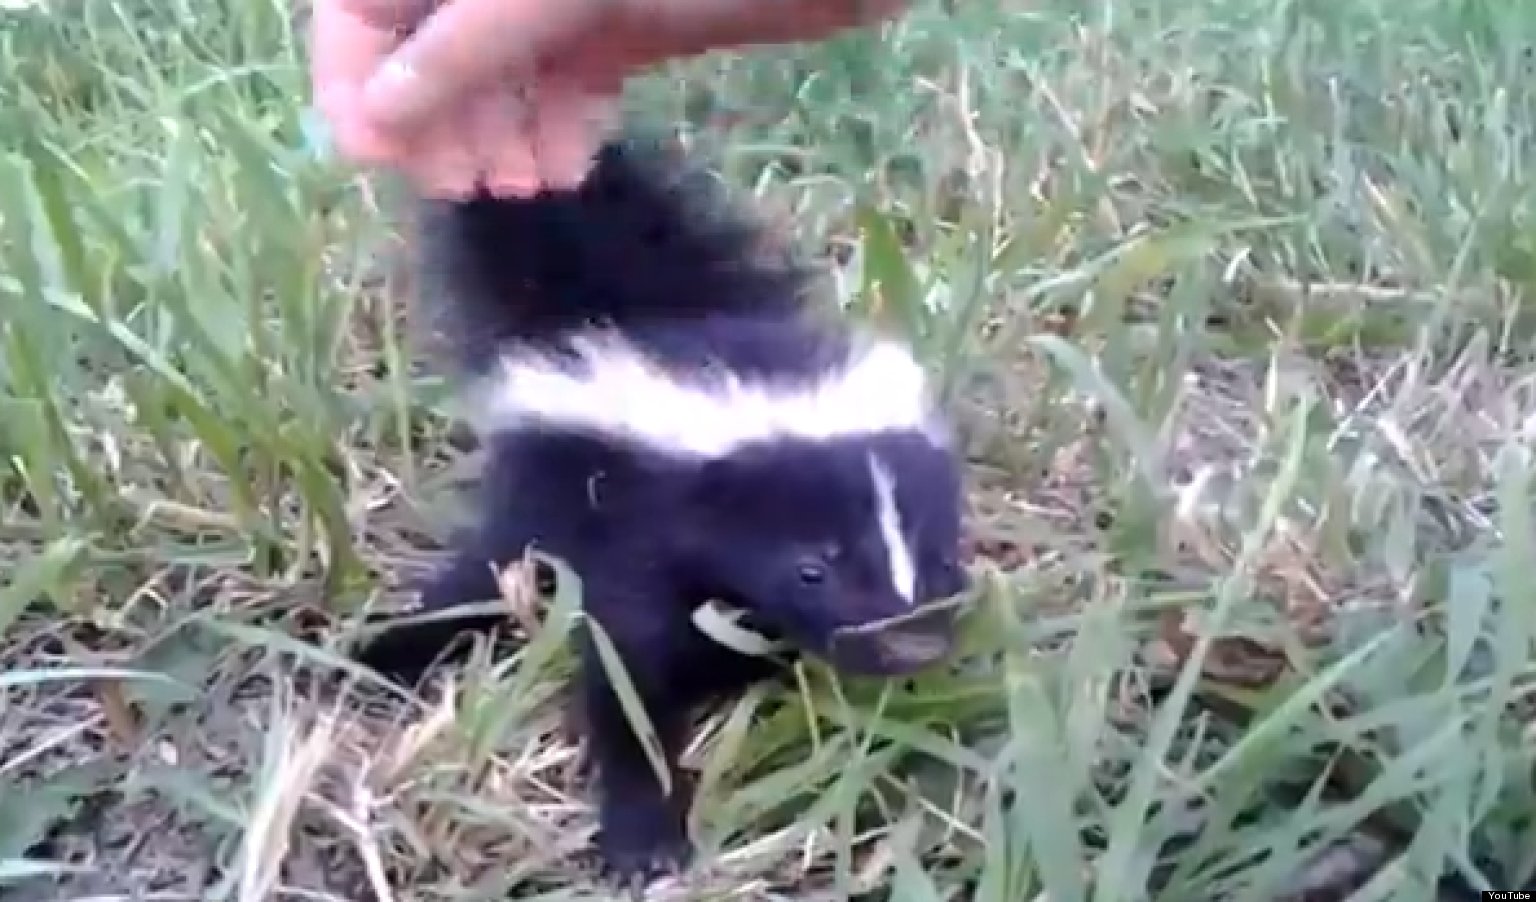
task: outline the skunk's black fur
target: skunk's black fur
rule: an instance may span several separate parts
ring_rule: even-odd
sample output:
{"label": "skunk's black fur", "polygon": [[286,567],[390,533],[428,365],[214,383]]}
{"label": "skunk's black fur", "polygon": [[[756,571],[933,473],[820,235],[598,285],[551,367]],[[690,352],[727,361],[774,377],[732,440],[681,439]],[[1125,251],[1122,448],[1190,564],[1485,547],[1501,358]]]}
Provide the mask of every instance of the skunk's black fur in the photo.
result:
{"label": "skunk's black fur", "polygon": [[735,212],[710,173],[670,162],[664,149],[634,139],[604,146],[586,182],[574,193],[545,194],[525,202],[482,197],[463,203],[433,201],[422,204],[419,233],[424,288],[449,305],[441,310],[459,353],[459,364],[480,376],[501,357],[508,343],[556,346],[574,332],[605,323],[636,337],[662,360],[685,368],[716,359],[743,375],[815,375],[846,347],[847,334],[823,323],[804,323],[807,271],[781,255],[765,252],[762,230]]}
{"label": "skunk's black fur", "polygon": [[[884,379],[885,372],[909,373],[903,348],[859,385],[873,403],[861,404],[851,388],[836,402],[782,402],[780,414],[815,421],[799,434],[754,433],[751,404],[720,401],[711,416],[670,420],[661,403],[607,404],[611,392],[570,390],[589,410],[582,420],[550,401],[535,417],[497,406],[498,397],[542,403],[552,395],[510,390],[519,362],[542,359],[573,384],[601,370],[601,355],[580,357],[581,338],[617,333],[661,373],[648,383],[595,382],[627,392],[644,383],[655,398],[703,397],[727,384],[765,385],[784,399],[859,359],[860,339],[807,301],[804,271],[763,257],[761,233],[720,200],[707,175],[678,165],[634,141],[603,148],[590,177],[579,189],[530,199],[428,203],[420,217],[425,291],[444,314],[464,371],[482,390],[476,410],[488,455],[476,527],[457,541],[452,561],[423,589],[422,607],[440,609],[497,597],[491,565],[507,566],[531,547],[567,562],[581,578],[585,610],[615,643],[673,765],[694,707],[774,672],[774,661],[728,649],[699,631],[690,616],[704,602],[717,598],[745,611],[763,630],[849,671],[890,675],[930,665],[948,650],[950,615],[925,604],[961,593],[967,582],[958,562],[961,493],[959,467],[940,430],[912,415],[920,382]],[[582,706],[602,787],[600,846],[608,865],[627,878],[682,864],[688,853],[685,792],[666,798],[607,681],[593,648],[584,637]],[[363,653],[365,662],[400,679],[416,681],[462,626],[389,631]],[[904,615],[906,623],[883,633],[857,628]],[[841,411],[869,426],[841,430]],[[667,395],[673,381],[695,395]],[[887,423],[869,409],[896,411]]]}

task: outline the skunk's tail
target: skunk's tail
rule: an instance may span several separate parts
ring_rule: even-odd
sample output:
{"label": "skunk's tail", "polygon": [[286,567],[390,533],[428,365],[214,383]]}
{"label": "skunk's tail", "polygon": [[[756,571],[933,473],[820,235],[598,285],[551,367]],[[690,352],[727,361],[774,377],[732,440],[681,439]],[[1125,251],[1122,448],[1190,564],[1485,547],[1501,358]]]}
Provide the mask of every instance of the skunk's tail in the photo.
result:
{"label": "skunk's tail", "polygon": [[798,304],[806,273],[781,253],[769,252],[762,228],[733,209],[710,173],[683,165],[657,141],[628,138],[603,146],[585,182],[574,190],[551,192],[520,200],[482,195],[466,201],[426,201],[419,208],[420,286],[426,306],[448,331],[462,366],[479,371],[490,362],[499,343],[534,340],[594,322],[615,323],[737,308],[767,312],[764,307]]}

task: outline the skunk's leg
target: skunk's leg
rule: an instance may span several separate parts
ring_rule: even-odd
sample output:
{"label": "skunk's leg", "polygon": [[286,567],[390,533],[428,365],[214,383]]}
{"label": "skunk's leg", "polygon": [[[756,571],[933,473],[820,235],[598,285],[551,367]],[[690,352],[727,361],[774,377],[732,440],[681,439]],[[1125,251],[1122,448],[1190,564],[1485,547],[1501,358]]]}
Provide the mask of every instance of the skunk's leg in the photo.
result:
{"label": "skunk's leg", "polygon": [[669,675],[675,670],[674,656],[682,650],[676,628],[657,607],[663,596],[637,597],[630,589],[617,596],[590,584],[586,594],[589,610],[605,610],[617,615],[598,621],[623,662],[624,669],[657,738],[672,790],[666,792],[640,738],[632,727],[590,635],[582,635],[582,695],[584,718],[599,782],[600,820],[599,849],[608,872],[624,883],[647,879],[685,867],[692,851],[685,824],[692,793],[676,765],[688,724],[689,699],[675,692]]}
{"label": "skunk's leg", "polygon": [[[502,532],[483,529],[460,535],[454,543],[456,550],[450,560],[423,583],[420,590],[419,613],[436,613],[471,604],[494,601],[501,596],[495,572],[522,557],[523,549]],[[394,627],[381,633],[359,651],[355,659],[386,677],[403,685],[415,686],[432,666],[444,658],[447,651],[463,636],[470,633],[490,634],[506,623],[506,618],[497,614],[479,614]],[[488,538],[506,539],[501,542],[487,542]]]}

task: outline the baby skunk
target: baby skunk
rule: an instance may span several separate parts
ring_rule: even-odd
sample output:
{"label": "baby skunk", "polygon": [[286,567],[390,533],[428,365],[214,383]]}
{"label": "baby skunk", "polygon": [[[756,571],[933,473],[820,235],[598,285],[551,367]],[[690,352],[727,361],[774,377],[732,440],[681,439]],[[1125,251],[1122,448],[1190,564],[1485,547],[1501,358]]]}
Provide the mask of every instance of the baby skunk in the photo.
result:
{"label": "baby skunk", "polygon": [[[658,146],[631,138],[606,144],[580,188],[515,201],[481,196],[461,202],[427,201],[421,211],[422,276],[431,303],[442,306],[470,386],[471,417],[488,453],[475,527],[456,540],[452,560],[426,584],[420,604],[429,610],[495,599],[494,571],[520,560],[529,546],[566,563],[581,578],[584,608],[616,646],[673,768],[694,708],[775,672],[773,656],[729,636],[755,635],[717,612],[722,603],[772,641],[819,656],[843,672],[885,676],[916,671],[946,656],[953,642],[952,606],[930,606],[969,587],[959,559],[962,496],[960,467],[917,361],[899,344],[859,333],[805,301],[806,272],[761,259],[762,233],[714,196],[712,176],[680,165]],[[599,850],[610,872],[630,882],[682,867],[692,852],[685,826],[687,791],[666,795],[608,683],[590,638],[582,635],[580,703],[601,788]],[[415,681],[464,626],[392,629],[362,652],[363,662],[400,680]]]}

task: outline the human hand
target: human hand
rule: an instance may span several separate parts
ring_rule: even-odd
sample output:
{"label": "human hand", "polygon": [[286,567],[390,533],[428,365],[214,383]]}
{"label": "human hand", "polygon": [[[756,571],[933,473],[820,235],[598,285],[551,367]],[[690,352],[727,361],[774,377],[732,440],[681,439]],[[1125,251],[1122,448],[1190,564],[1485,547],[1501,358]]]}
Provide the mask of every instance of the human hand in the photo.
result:
{"label": "human hand", "polygon": [[894,14],[906,0],[453,0],[441,6],[430,0],[314,0],[312,64],[316,102],[333,127],[340,152],[359,163],[399,168],[426,193],[463,196],[481,185],[498,194],[523,194],[579,182],[615,116],[624,79],[633,72],[669,59],[732,47],[813,39]]}
{"label": "human hand", "polygon": [[[605,85],[590,77],[579,85],[557,75],[536,78],[526,60],[536,52],[540,23],[547,32],[574,27],[558,10],[573,8],[571,3],[555,4],[521,29],[508,12],[531,13],[540,0],[463,0],[434,12],[425,0],[314,0],[312,71],[316,104],[330,124],[340,153],[358,163],[398,169],[427,194],[463,197],[481,185],[498,194],[531,194],[542,188],[577,183],[617,108],[620,80],[612,76]],[[487,40],[498,33],[517,35],[511,40]]]}

